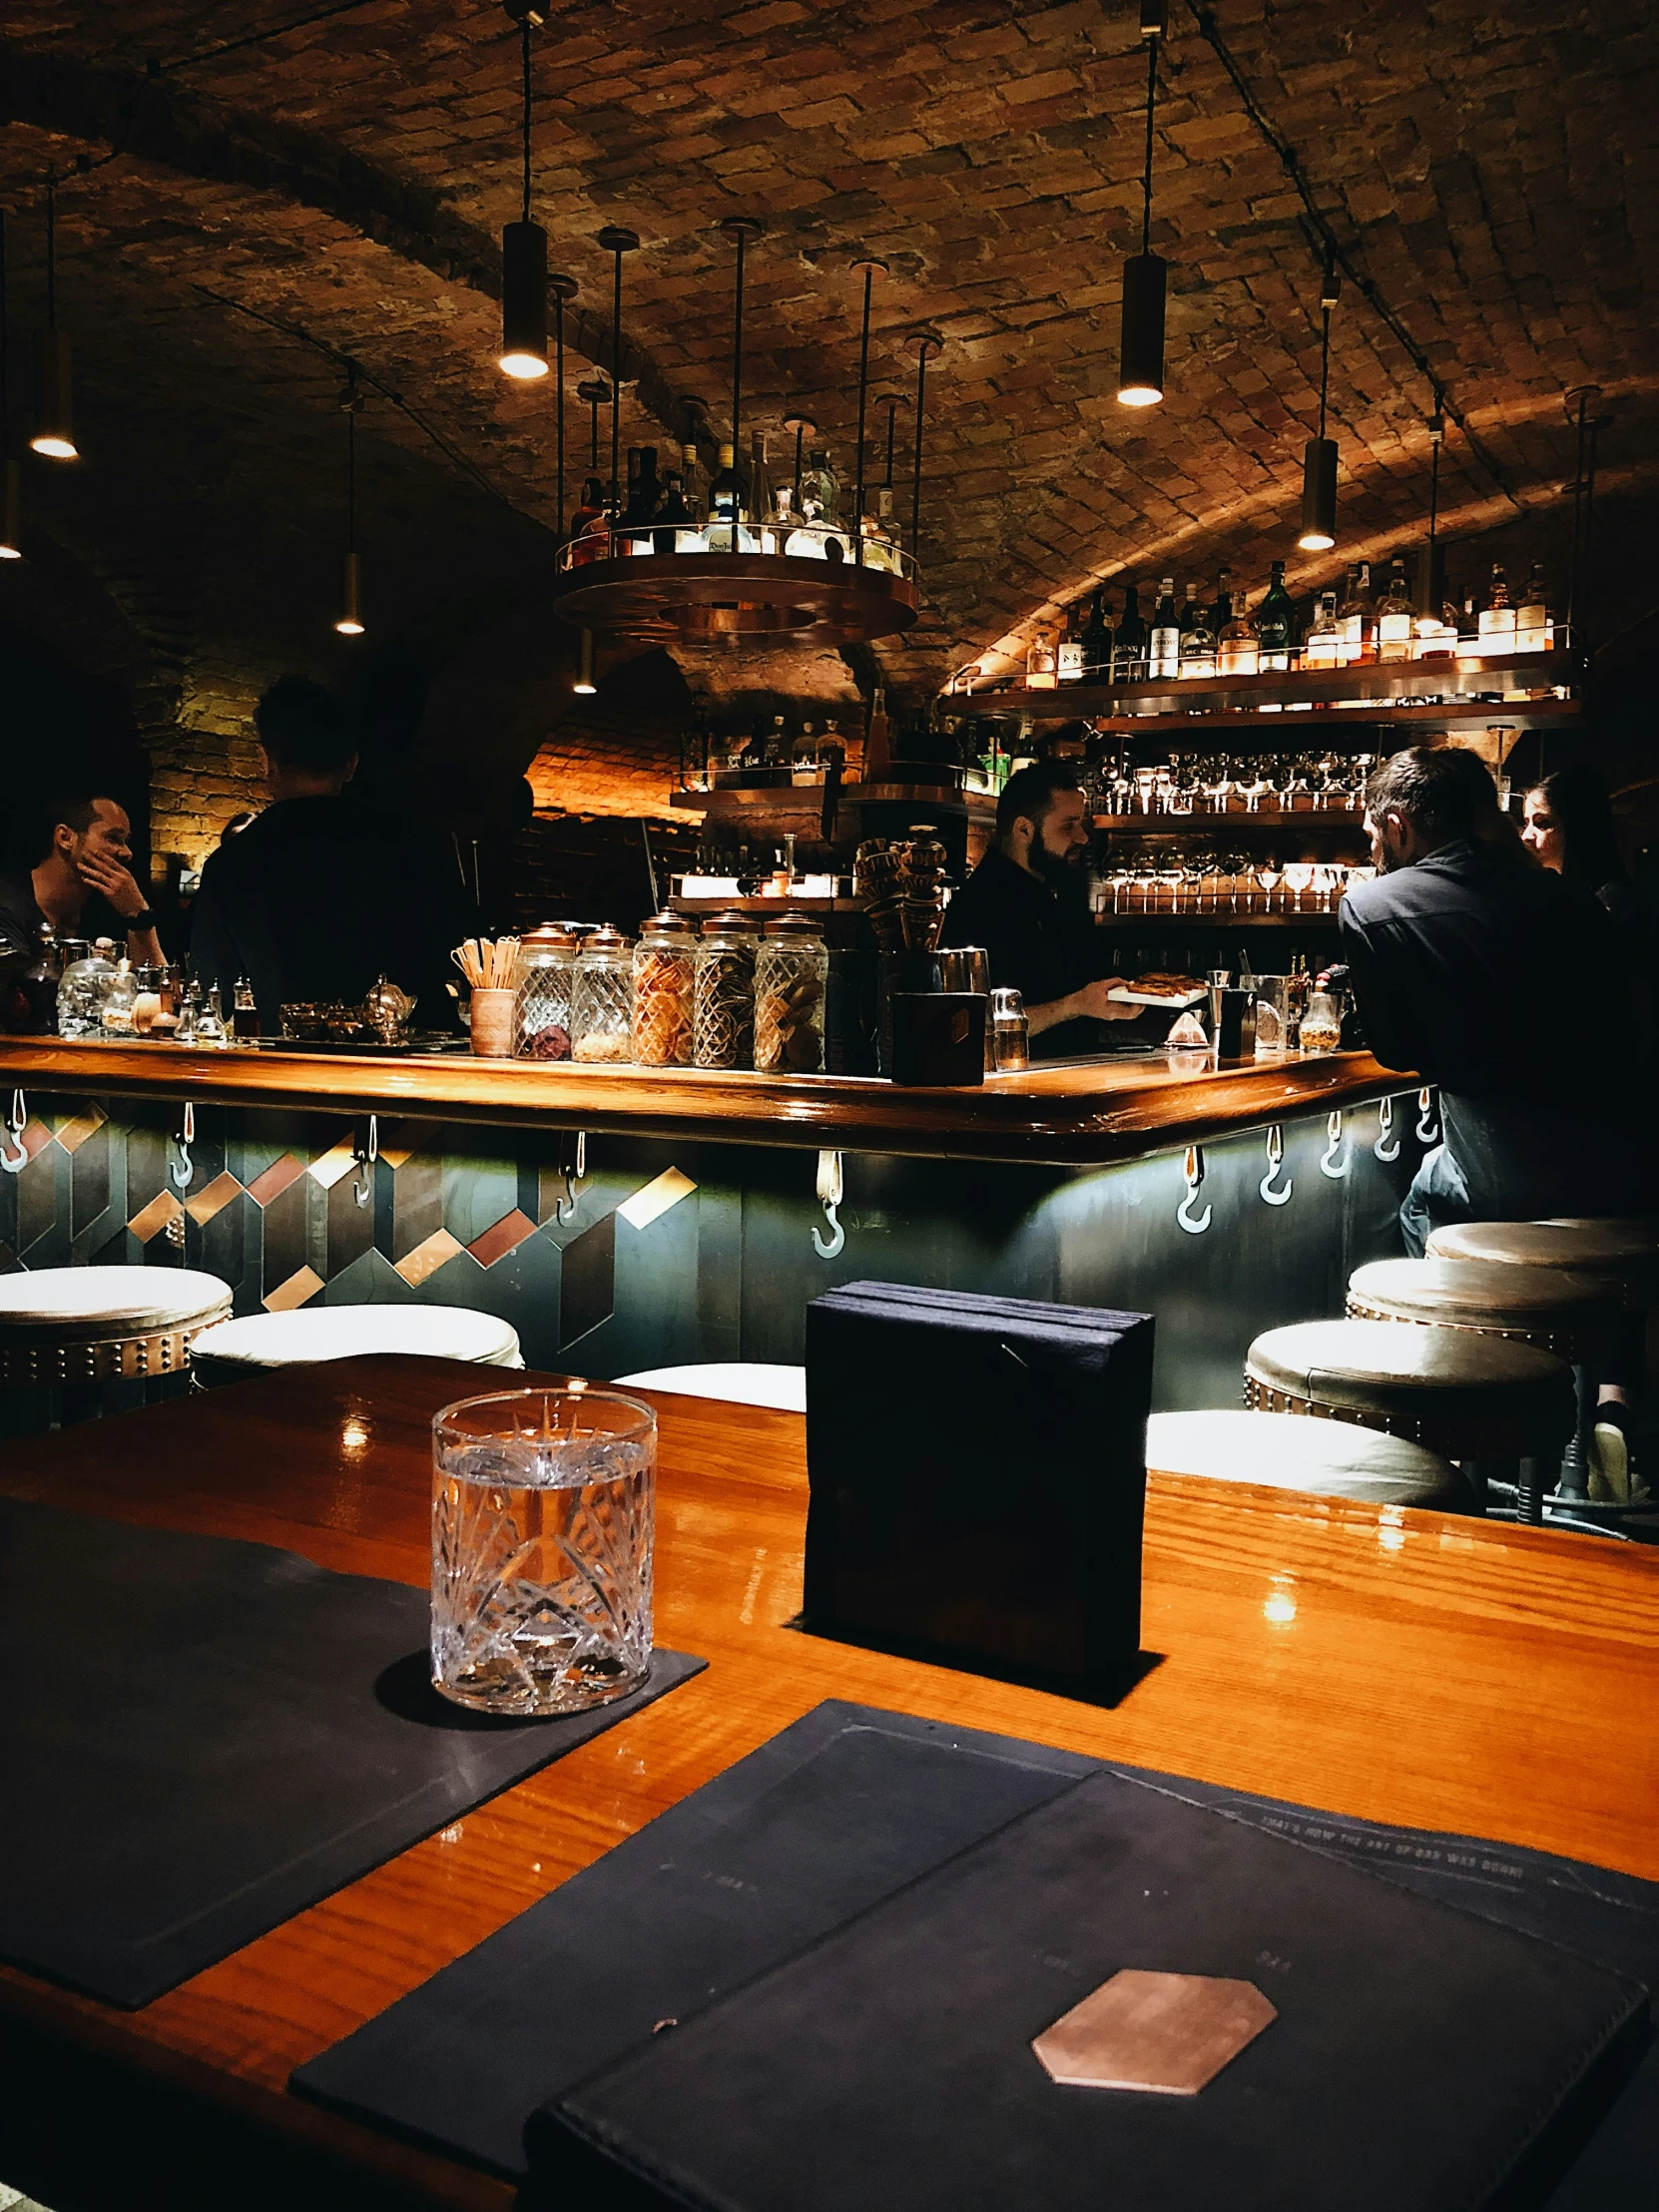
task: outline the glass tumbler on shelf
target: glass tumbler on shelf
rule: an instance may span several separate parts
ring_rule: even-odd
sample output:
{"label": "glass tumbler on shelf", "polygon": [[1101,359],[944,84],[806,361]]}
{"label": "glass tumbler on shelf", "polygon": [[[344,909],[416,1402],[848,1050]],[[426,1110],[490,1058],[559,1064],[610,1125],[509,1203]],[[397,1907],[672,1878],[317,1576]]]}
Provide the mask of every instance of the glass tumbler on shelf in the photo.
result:
{"label": "glass tumbler on shelf", "polygon": [[544,926],[522,935],[515,970],[514,1055],[533,1060],[568,1060],[571,1055],[571,997],[579,939],[572,933]]}
{"label": "glass tumbler on shelf", "polygon": [[574,1713],[625,1696],[646,1680],[652,1653],[656,1415],[630,1396],[576,1385],[569,1388],[525,1388],[461,1399],[434,1418],[430,1656],[432,1685],[449,1700],[480,1712],[524,1718]]}
{"label": "glass tumbler on shelf", "polygon": [[743,913],[725,912],[706,918],[697,952],[693,1060],[702,1069],[746,1070],[753,1066],[755,1034],[755,973],[757,950],[754,933]]}
{"label": "glass tumbler on shelf", "polygon": [[829,966],[828,950],[814,918],[804,914],[787,914],[769,920],[755,962],[754,1064],[757,1071],[778,1074],[822,1073],[825,1059],[824,1023]]}
{"label": "glass tumbler on shelf", "polygon": [[576,961],[572,995],[571,1056],[575,1062],[621,1064],[631,1061],[633,1049],[633,968],[631,940],[608,924],[585,937]]}
{"label": "glass tumbler on shelf", "polygon": [[697,939],[686,919],[676,912],[664,912],[645,922],[633,956],[633,1055],[636,1065],[650,1067],[689,1066],[692,1057]]}

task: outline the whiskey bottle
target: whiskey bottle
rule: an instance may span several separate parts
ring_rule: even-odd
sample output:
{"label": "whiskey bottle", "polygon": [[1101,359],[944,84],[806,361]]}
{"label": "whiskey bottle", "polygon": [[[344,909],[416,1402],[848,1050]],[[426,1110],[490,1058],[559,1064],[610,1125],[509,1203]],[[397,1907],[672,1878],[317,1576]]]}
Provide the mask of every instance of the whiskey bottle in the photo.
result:
{"label": "whiskey bottle", "polygon": [[1517,629],[1516,614],[1509,593],[1505,573],[1501,565],[1493,563],[1489,591],[1477,617],[1477,650],[1482,657],[1502,657],[1515,649]]}
{"label": "whiskey bottle", "polygon": [[1388,589],[1377,613],[1378,659],[1384,662],[1403,661],[1411,658],[1413,619],[1412,605],[1406,585],[1403,560],[1397,556],[1392,560]]}
{"label": "whiskey bottle", "polygon": [[1264,672],[1289,671],[1291,653],[1296,641],[1295,606],[1284,584],[1285,563],[1281,560],[1272,562],[1270,586],[1256,617],[1260,670]]}
{"label": "whiskey bottle", "polygon": [[775,501],[768,468],[767,435],[764,430],[754,430],[751,441],[751,462],[746,511],[753,526],[751,531],[743,534],[742,549],[770,554],[778,550],[777,534],[770,526],[775,509]]}
{"label": "whiskey bottle", "polygon": [[1108,684],[1112,674],[1113,635],[1107,613],[1105,586],[1100,586],[1093,592],[1088,618],[1082,632],[1081,644],[1084,682],[1092,684]]}
{"label": "whiskey bottle", "polygon": [[1340,645],[1339,665],[1375,663],[1378,658],[1377,614],[1369,562],[1357,563],[1351,588],[1339,612]]}
{"label": "whiskey bottle", "polygon": [[1546,600],[1542,563],[1535,561],[1532,565],[1528,584],[1516,613],[1516,651],[1521,652],[1544,652],[1552,643],[1552,625]]}
{"label": "whiskey bottle", "polygon": [[1187,600],[1181,616],[1178,675],[1183,679],[1200,680],[1214,677],[1216,670],[1217,639],[1210,614],[1198,604],[1197,584],[1189,583]]}
{"label": "whiskey bottle", "polygon": [[1179,675],[1181,644],[1180,620],[1174,596],[1174,579],[1166,576],[1162,581],[1151,626],[1148,673],[1153,681],[1174,678]]}
{"label": "whiskey bottle", "polygon": [[681,475],[683,492],[693,525],[700,525],[707,516],[706,486],[695,440],[687,438],[681,445]]}
{"label": "whiskey bottle", "polygon": [[1144,681],[1148,673],[1150,630],[1138,606],[1138,586],[1131,582],[1126,588],[1123,610],[1113,639],[1112,679],[1120,683]]}
{"label": "whiskey bottle", "polygon": [[1219,640],[1233,618],[1233,599],[1230,568],[1222,567],[1218,573],[1218,585],[1216,598],[1210,610],[1210,627],[1219,644]]}
{"label": "whiskey bottle", "polygon": [[719,469],[710,487],[710,519],[707,534],[710,551],[733,552],[737,550],[737,529],[743,507],[741,486],[734,467],[735,449],[731,443],[722,443],[719,448]]}
{"label": "whiskey bottle", "polygon": [[859,780],[865,784],[878,784],[890,773],[890,735],[883,688],[877,687],[873,692],[868,723],[864,738],[863,755]]}
{"label": "whiskey bottle", "polygon": [[1081,682],[1084,671],[1084,658],[1081,602],[1074,602],[1068,612],[1065,630],[1059,641],[1057,655],[1057,680],[1061,685]]}
{"label": "whiskey bottle", "polygon": [[1027,655],[1027,687],[1033,689],[1054,689],[1057,684],[1057,655],[1053,634],[1045,630],[1039,630],[1034,635]]}
{"label": "whiskey bottle", "polygon": [[1257,626],[1250,621],[1246,611],[1247,594],[1230,595],[1232,614],[1218,636],[1218,672],[1224,676],[1255,675],[1260,668],[1260,652]]}
{"label": "whiskey bottle", "polygon": [[1337,594],[1328,590],[1320,595],[1316,613],[1303,646],[1303,667],[1310,669],[1332,669],[1340,665],[1342,638],[1337,616]]}

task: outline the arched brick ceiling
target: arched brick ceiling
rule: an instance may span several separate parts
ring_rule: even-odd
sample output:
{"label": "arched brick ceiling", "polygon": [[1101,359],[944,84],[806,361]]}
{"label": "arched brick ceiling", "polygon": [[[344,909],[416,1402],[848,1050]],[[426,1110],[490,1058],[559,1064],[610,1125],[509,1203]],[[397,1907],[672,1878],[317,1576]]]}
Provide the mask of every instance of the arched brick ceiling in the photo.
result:
{"label": "arched brick ceiling", "polygon": [[[729,362],[730,252],[713,228],[727,212],[762,212],[771,228],[751,257],[747,407],[769,427],[804,403],[849,460],[856,350],[854,253],[887,255],[893,274],[876,291],[875,371],[909,382],[901,335],[926,320],[950,341],[929,382],[924,625],[884,661],[918,689],[973,653],[1005,647],[1092,577],[1228,561],[1253,583],[1288,545],[1318,378],[1317,271],[1297,198],[1184,0],[1176,0],[1160,115],[1154,243],[1173,263],[1167,402],[1139,417],[1114,402],[1119,262],[1137,242],[1143,58],[1132,9],[1113,0],[1018,11],[1001,0],[863,0],[831,9],[776,0],[722,14],[679,0],[568,0],[536,42],[536,209],[581,290],[578,335],[594,351],[609,292],[598,227],[626,221],[647,243],[627,267],[632,439],[697,391],[722,421]],[[333,372],[199,288],[290,321],[361,357],[434,422],[503,497],[492,500],[383,406],[373,428],[433,490],[428,547],[404,546],[412,595],[423,556],[443,590],[492,561],[520,568],[552,512],[549,396],[510,388],[490,366],[497,231],[516,212],[517,36],[493,0],[379,0],[257,44],[234,43],[307,10],[149,0],[114,11],[82,0],[13,0],[0,53],[0,190],[14,209],[34,192],[47,157],[119,154],[62,194],[64,319],[120,369],[121,403],[165,451],[193,389],[244,416],[248,513],[320,498],[303,472]],[[1410,332],[1493,463],[1449,440],[1441,493],[1446,529],[1464,535],[1558,507],[1572,451],[1561,394],[1593,379],[1617,422],[1603,449],[1605,492],[1648,494],[1659,463],[1651,305],[1659,215],[1652,94],[1659,33],[1652,9],[1528,0],[1497,12],[1350,0],[1269,7],[1227,0],[1218,23],[1258,104],[1299,156],[1320,212]],[[1350,287],[1337,319],[1331,392],[1344,463],[1344,557],[1410,542],[1426,505],[1428,388],[1404,351]]]}

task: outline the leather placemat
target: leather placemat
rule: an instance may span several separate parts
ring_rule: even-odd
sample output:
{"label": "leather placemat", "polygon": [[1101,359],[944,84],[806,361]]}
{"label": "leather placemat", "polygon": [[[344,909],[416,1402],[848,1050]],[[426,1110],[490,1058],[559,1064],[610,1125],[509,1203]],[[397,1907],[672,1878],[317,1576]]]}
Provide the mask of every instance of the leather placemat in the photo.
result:
{"label": "leather placemat", "polygon": [[[1099,1766],[1075,1755],[834,1700],[820,1706],[293,2076],[293,2088],[485,2167],[520,2177],[528,2167],[520,2136],[536,2108],[672,2018],[714,1999]],[[1659,1983],[1659,1886],[1539,1853],[1360,1822],[1190,1781],[1113,1769],[1384,1874],[1405,1887],[1556,1940],[1648,1983]],[[1554,2212],[1649,2212],[1653,2163],[1659,2156],[1659,2055],[1650,2056],[1550,2203]]]}
{"label": "leather placemat", "polygon": [[123,2007],[140,2007],[700,1672],[706,1662],[659,1649],[644,1689],[591,1713],[516,1724],[469,1714],[439,1698],[428,1683],[428,1594],[399,1583],[329,1572],[289,1552],[247,1542],[146,1528],[0,1499],[0,1774],[7,1809],[0,1849],[0,1958]]}

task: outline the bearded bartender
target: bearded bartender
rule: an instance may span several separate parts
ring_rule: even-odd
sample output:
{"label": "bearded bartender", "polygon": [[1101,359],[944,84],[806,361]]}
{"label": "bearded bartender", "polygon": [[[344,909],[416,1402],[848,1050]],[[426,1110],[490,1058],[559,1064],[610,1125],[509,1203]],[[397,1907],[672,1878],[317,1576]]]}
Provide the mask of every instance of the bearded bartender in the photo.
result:
{"label": "bearded bartender", "polygon": [[990,986],[1017,988],[1024,1000],[1035,1058],[1073,1057],[1104,1049],[1103,1024],[1134,1020],[1141,1009],[1109,998],[1121,978],[1109,973],[1100,934],[1090,919],[1082,865],[1093,835],[1087,804],[1073,772],[1060,762],[1026,766],[1011,775],[998,800],[995,840],[947,910],[940,940],[944,946],[980,946],[987,952]]}

